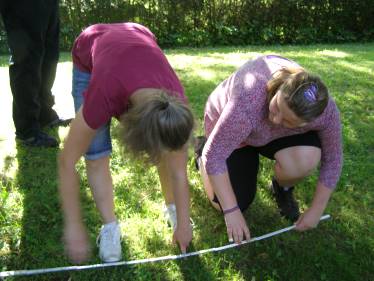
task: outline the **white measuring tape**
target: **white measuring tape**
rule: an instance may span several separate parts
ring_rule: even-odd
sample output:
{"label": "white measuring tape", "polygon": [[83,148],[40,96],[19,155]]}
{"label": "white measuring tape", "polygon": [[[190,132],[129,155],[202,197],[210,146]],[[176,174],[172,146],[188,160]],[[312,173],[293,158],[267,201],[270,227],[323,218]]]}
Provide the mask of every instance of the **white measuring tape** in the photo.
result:
{"label": "white measuring tape", "polygon": [[[225,250],[231,248],[237,247],[245,244],[250,243],[268,238],[291,230],[295,228],[295,224],[291,226],[287,227],[267,234],[244,241],[240,244],[234,243],[219,247],[206,249],[198,251],[177,255],[164,256],[160,257],[150,258],[137,260],[116,262],[110,263],[88,265],[78,266],[71,266],[50,268],[30,270],[22,270],[8,271],[0,272],[0,277],[22,276],[29,275],[33,275],[51,273],[67,271],[75,271],[101,268],[117,266],[128,265],[141,264],[145,263],[161,261],[170,260],[175,260],[203,254],[211,252],[216,252]],[[320,221],[325,220],[330,218],[330,215],[325,215],[320,218]]]}

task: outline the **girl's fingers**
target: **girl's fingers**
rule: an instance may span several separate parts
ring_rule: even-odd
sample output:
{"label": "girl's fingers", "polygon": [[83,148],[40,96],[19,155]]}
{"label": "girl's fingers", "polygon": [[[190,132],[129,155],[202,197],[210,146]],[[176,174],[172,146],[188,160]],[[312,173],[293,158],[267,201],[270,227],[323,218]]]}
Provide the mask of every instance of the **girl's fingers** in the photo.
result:
{"label": "girl's fingers", "polygon": [[248,228],[246,227],[244,230],[245,237],[248,242],[250,239],[250,232]]}
{"label": "girl's fingers", "polygon": [[234,242],[237,243],[238,243],[239,239],[239,236],[237,232],[235,230],[233,234]]}
{"label": "girl's fingers", "polygon": [[241,229],[240,232],[238,234],[238,242],[236,243],[240,244],[241,244],[241,243],[243,240],[243,232]]}
{"label": "girl's fingers", "polygon": [[231,228],[227,228],[227,232],[229,241],[231,243],[234,241],[233,236],[233,232]]}

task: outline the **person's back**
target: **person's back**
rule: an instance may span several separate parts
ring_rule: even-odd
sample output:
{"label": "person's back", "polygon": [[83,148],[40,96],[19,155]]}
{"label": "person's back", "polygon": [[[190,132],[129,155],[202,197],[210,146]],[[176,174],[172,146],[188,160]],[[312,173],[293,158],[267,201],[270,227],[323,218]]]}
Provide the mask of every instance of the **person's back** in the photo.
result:
{"label": "person's back", "polygon": [[186,102],[183,87],[167,59],[158,45],[154,36],[147,28],[135,23],[125,23],[123,24],[97,24],[85,29],[75,42],[72,52],[74,67],[80,71],[91,75],[90,84],[83,94],[85,98],[83,109],[83,114],[90,127],[95,129],[104,124],[113,116],[119,119],[129,106],[129,98],[133,93],[142,88],[148,88],[163,89],[171,95],[175,96]]}
{"label": "person's back", "polygon": [[117,23],[113,24],[96,24],[88,27],[76,38],[72,50],[73,63],[81,70],[87,72],[91,72],[93,64],[92,59],[93,56],[100,57],[104,51],[108,52],[108,48],[113,52],[123,52],[126,48],[139,46],[144,47],[153,47],[158,48],[155,36],[153,34],[149,29],[141,25],[134,23]]}

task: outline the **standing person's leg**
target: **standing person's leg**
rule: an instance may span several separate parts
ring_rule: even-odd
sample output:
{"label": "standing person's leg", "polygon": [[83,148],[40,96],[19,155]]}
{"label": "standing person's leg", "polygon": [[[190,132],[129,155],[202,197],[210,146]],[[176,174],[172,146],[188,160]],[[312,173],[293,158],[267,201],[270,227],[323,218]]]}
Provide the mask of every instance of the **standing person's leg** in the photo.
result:
{"label": "standing person's leg", "polygon": [[59,1],[57,0],[45,1],[46,8],[48,12],[48,24],[45,28],[45,35],[44,48],[45,50],[41,66],[41,83],[39,95],[40,111],[39,121],[42,128],[47,125],[53,125],[53,122],[58,122],[59,118],[54,109],[53,111],[54,99],[51,90],[55,80],[56,72],[59,56],[59,34],[60,30],[59,9]]}
{"label": "standing person's leg", "polygon": [[44,38],[43,34],[44,12],[42,1],[22,1],[22,3],[11,3],[4,9],[2,14],[7,35],[11,56],[10,64],[9,68],[10,82],[13,98],[13,118],[16,130],[16,137],[22,141],[27,145],[34,146],[58,146],[57,140],[41,132],[39,122],[40,106],[38,97],[41,83],[41,60],[44,54]]}
{"label": "standing person's leg", "polygon": [[[110,136],[110,122],[104,126],[98,129],[96,134],[89,147],[85,155],[86,163],[87,176],[96,205],[103,221],[103,225],[98,240],[100,244],[99,254],[101,259],[105,262],[113,262],[121,259],[120,229],[114,211],[114,207],[113,184],[109,165],[110,161],[109,157],[112,150],[112,146]],[[82,72],[75,68],[73,70],[73,81],[72,92],[75,109],[77,112],[83,103],[83,92],[88,86],[90,79],[90,74]]]}
{"label": "standing person's leg", "polygon": [[321,158],[321,145],[317,132],[311,131],[306,133],[282,138],[273,141],[259,149],[260,153],[266,157],[275,160],[274,171],[274,176],[271,187],[272,192],[276,200],[281,214],[293,222],[297,220],[300,214],[298,204],[293,196],[294,185],[310,174],[317,166]]}

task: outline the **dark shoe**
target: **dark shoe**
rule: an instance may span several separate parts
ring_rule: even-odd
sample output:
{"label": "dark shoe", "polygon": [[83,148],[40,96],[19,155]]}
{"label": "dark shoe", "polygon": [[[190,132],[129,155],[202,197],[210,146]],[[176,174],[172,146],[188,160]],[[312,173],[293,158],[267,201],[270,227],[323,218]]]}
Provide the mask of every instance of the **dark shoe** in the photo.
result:
{"label": "dark shoe", "polygon": [[68,119],[62,119],[58,118],[50,122],[45,126],[50,128],[61,127],[59,126],[64,127],[65,127],[69,125],[73,119],[72,118]]}
{"label": "dark shoe", "polygon": [[57,147],[58,145],[58,141],[53,137],[41,131],[39,131],[35,136],[25,139],[17,138],[22,144],[27,146],[34,147]]}
{"label": "dark shoe", "polygon": [[281,186],[278,183],[274,178],[270,187],[270,188],[274,197],[275,198],[281,215],[292,222],[296,222],[300,215],[299,208],[298,204],[294,198],[293,193],[293,191],[294,187],[291,187],[286,190]]}
{"label": "dark shoe", "polygon": [[197,136],[194,143],[194,150],[195,156],[194,161],[196,169],[199,170],[199,166],[198,161],[202,154],[203,149],[207,139],[206,138],[205,136]]}

